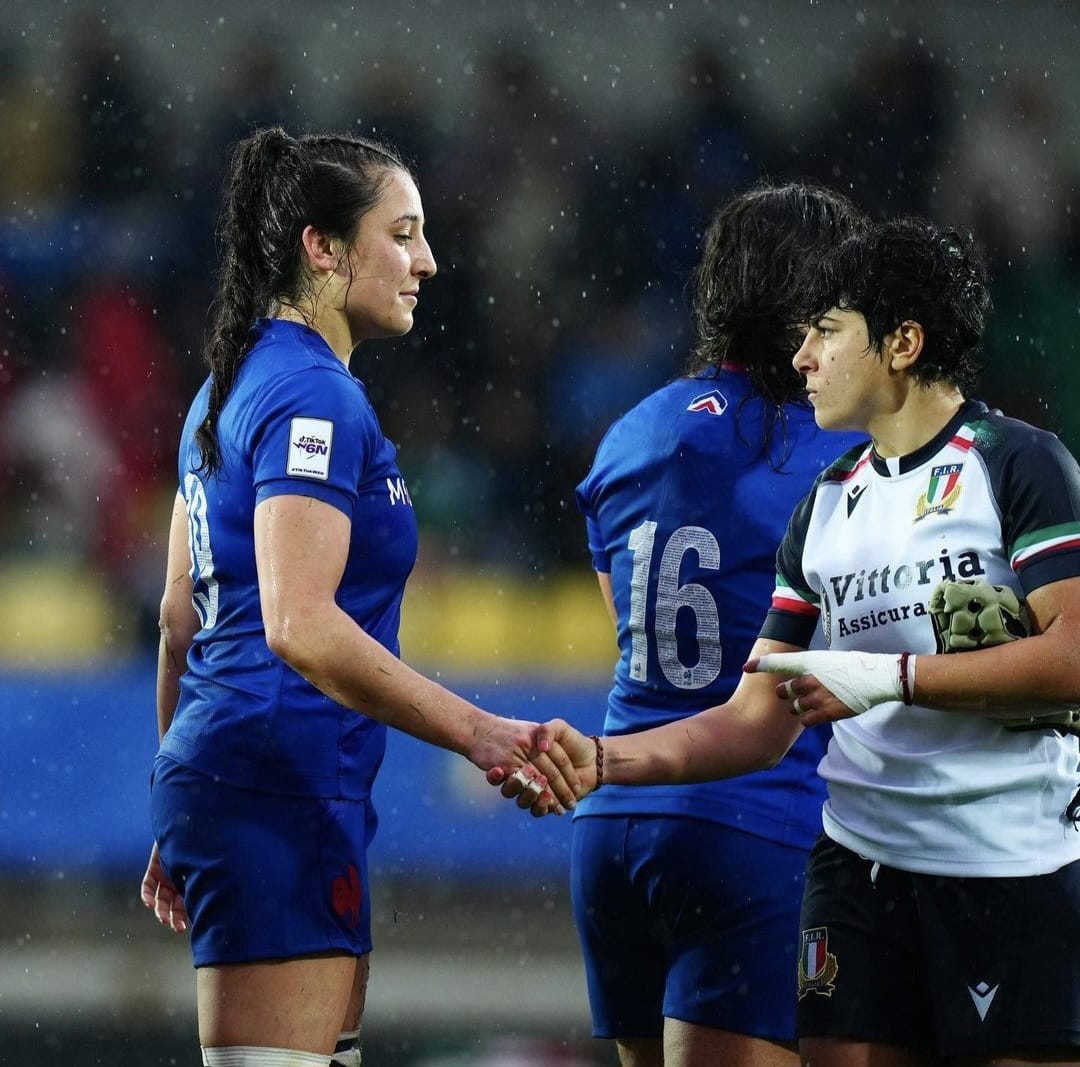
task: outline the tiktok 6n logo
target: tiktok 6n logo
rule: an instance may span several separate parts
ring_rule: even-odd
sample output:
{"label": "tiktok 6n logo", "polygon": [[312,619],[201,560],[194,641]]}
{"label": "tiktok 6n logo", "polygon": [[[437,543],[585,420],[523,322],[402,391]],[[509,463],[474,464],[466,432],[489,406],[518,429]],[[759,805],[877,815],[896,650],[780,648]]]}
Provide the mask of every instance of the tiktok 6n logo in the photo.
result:
{"label": "tiktok 6n logo", "polygon": [[291,420],[286,475],[324,480],[328,480],[334,429],[333,421],[313,418],[295,417]]}

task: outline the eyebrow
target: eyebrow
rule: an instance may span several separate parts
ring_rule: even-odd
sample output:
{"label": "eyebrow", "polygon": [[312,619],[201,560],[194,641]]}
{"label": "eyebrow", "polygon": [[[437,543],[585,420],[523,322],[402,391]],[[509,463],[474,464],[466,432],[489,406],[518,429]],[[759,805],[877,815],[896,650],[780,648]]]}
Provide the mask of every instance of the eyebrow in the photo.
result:
{"label": "eyebrow", "polygon": [[420,217],[416,214],[404,214],[393,220],[393,225],[405,221],[418,222]]}

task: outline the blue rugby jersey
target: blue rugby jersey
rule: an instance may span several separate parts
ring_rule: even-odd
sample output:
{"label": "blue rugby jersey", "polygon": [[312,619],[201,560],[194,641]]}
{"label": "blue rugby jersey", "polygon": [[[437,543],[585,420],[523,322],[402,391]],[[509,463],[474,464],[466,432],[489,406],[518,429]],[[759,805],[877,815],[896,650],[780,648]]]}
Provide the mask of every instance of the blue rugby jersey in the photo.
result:
{"label": "blue rugby jersey", "polygon": [[[620,653],[605,719],[605,734],[633,733],[690,715],[730,698],[767,611],[775,580],[775,555],[793,509],[829,462],[865,436],[820,431],[807,404],[786,406],[786,426],[774,426],[770,465],[762,447],[768,406],[752,392],[745,374],[726,367],[720,374],[678,379],[659,389],[614,423],[599,445],[592,469],[576,491],[596,571],[611,573]],[[806,731],[777,768],[731,779],[690,785],[607,786],[578,805],[576,816],[655,813],[684,815],[715,821],[775,841],[809,847],[820,831],[824,787],[815,770],[829,739],[827,726]]]}
{"label": "blue rugby jersey", "polygon": [[209,381],[200,390],[185,421],[179,452],[179,478],[188,511],[196,607],[203,625],[190,650],[175,717],[160,747],[161,754],[233,785],[303,795],[365,799],[384,754],[386,726],[330,700],[267,649],[261,613],[254,547],[254,513],[257,503],[277,495],[295,494],[320,499],[351,518],[351,543],[337,598],[341,608],[381,645],[397,655],[401,599],[417,553],[416,520],[406,485],[396,464],[396,448],[385,438],[364,389],[315,331],[284,320],[260,320],[257,341],[242,365],[217,423],[222,466],[212,478],[197,469],[201,459],[193,434],[207,411]]}

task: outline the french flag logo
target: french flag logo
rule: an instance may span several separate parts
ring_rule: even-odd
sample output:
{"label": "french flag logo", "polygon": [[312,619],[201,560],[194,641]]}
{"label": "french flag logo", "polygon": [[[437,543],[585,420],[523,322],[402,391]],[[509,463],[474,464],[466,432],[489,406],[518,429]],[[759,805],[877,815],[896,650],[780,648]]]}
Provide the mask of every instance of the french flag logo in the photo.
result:
{"label": "french flag logo", "polygon": [[691,401],[686,410],[692,412],[703,412],[716,416],[722,415],[728,405],[726,397],[716,389],[698,396]]}

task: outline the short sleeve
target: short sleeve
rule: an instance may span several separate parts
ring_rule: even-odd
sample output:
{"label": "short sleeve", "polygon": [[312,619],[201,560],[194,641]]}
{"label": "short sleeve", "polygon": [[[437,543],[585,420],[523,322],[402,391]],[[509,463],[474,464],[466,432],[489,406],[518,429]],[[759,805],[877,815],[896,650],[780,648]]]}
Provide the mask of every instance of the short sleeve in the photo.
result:
{"label": "short sleeve", "polygon": [[[1003,462],[999,503],[1002,513],[1003,541],[1012,566],[1026,594],[1052,582],[1080,576],[1080,469],[1076,460],[1056,436],[1044,431],[1031,430],[1028,439]],[[991,464],[996,457],[991,452],[987,459]]]}
{"label": "short sleeve", "polygon": [[351,376],[332,368],[309,367],[271,383],[261,400],[252,436],[253,478],[257,503],[277,495],[300,495],[318,498],[352,517],[363,470],[373,451],[377,422],[363,391]]}

